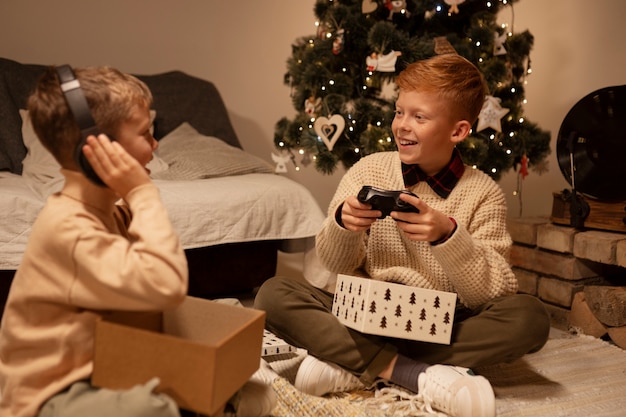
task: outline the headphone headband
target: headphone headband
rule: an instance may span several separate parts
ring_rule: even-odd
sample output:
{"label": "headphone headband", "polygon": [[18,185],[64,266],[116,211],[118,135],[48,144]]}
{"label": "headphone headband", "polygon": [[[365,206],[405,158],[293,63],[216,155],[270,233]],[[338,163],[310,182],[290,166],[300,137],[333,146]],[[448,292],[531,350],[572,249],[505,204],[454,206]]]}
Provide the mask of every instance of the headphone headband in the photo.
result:
{"label": "headphone headband", "polygon": [[92,115],[86,98],[81,88],[80,83],[69,65],[56,66],[56,70],[62,91],[69,108],[80,130],[81,135],[81,139],[74,151],[74,160],[85,176],[98,185],[103,186],[105,185],[95,172],[83,154],[82,149],[86,142],[86,138],[91,135],[97,135],[101,132],[96,125]]}
{"label": "headphone headband", "polygon": [[100,132],[97,127],[90,110],[88,103],[79,83],[72,69],[69,65],[63,65],[56,68],[57,73],[60,83],[61,88],[66,99],[68,105],[79,127],[83,139],[90,135],[96,135]]}

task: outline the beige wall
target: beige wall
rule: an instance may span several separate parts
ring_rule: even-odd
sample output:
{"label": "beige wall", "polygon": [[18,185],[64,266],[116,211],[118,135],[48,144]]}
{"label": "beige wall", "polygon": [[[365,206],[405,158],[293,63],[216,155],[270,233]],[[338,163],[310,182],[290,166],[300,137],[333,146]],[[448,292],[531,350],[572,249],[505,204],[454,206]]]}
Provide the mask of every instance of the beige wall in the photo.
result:
{"label": "beige wall", "polygon": [[[226,2],[214,0],[110,0],[106,1],[60,0],[52,2],[40,0],[1,0],[0,5],[0,56],[28,63],[87,65],[109,64],[128,72],[148,74],[177,69],[214,81],[220,89],[236,129],[245,149],[271,162],[274,124],[283,116],[293,116],[288,87],[282,84],[286,59],[291,55],[291,43],[298,37],[315,33],[313,9],[314,0],[284,1],[280,0]],[[513,195],[517,185],[517,175],[511,172],[500,183],[507,195],[511,216],[517,216],[523,202],[523,215],[546,215],[551,212],[552,192],[568,187],[556,162],[555,140],[562,120],[576,101],[597,88],[625,83],[626,54],[623,45],[626,34],[626,27],[621,18],[626,10],[626,2],[619,0],[598,0],[591,2],[564,0],[520,0],[515,7],[514,29],[518,32],[528,28],[535,37],[535,46],[531,55],[533,72],[527,87],[527,117],[553,134],[553,152],[549,159],[550,171],[542,176],[530,175],[523,183],[522,201]],[[327,177],[309,167],[298,172],[292,171],[287,175],[308,187],[325,210],[343,171]],[[511,21],[511,14],[504,13],[500,20]]]}

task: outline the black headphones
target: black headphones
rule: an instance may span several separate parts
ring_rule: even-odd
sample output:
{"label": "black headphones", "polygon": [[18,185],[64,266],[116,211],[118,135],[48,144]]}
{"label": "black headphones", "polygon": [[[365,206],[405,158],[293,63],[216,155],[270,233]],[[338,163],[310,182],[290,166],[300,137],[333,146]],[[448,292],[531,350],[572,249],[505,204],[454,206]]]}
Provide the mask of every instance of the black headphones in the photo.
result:
{"label": "black headphones", "polygon": [[[86,143],[86,138],[91,135],[97,135],[103,132],[97,127],[90,110],[87,100],[73,71],[69,65],[56,66],[56,70],[62,91],[69,108],[77,123],[81,133],[81,139],[74,152],[74,160],[86,177],[99,186],[106,186],[93,169],[82,152],[82,148]],[[107,134],[110,140],[115,140],[112,136]]]}

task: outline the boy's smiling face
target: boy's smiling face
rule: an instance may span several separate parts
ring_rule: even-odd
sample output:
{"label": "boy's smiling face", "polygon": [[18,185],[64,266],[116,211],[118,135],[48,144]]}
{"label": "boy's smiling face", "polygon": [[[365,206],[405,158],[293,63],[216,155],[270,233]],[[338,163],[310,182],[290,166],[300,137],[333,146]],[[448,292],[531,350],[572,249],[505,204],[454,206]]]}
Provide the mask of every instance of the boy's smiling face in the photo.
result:
{"label": "boy's smiling face", "polygon": [[391,126],[399,153],[401,161],[407,164],[418,164],[426,174],[433,175],[440,171],[450,160],[455,144],[464,139],[466,135],[459,132],[460,124],[469,123],[465,121],[454,121],[451,111],[446,102],[435,94],[416,91],[401,91],[396,102],[396,113]]}
{"label": "boy's smiling face", "polygon": [[125,121],[121,123],[117,133],[116,140],[124,147],[126,151],[138,161],[144,167],[153,159],[153,151],[157,149],[158,143],[154,138],[150,132],[151,120],[148,108],[143,106],[135,106],[132,111],[130,117]]}

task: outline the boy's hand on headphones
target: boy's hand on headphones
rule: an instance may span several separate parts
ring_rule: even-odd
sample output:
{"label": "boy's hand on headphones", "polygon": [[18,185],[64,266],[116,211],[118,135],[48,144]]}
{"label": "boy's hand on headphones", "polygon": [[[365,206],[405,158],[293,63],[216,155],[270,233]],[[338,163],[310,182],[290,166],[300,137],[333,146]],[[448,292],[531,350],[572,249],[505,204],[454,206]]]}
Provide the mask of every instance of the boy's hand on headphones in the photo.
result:
{"label": "boy's hand on headphones", "polygon": [[110,141],[106,135],[100,134],[97,138],[94,136],[87,137],[87,143],[83,148],[84,154],[94,170],[106,185],[123,198],[133,189],[139,186],[152,182],[145,168],[133,157],[116,141]]}

